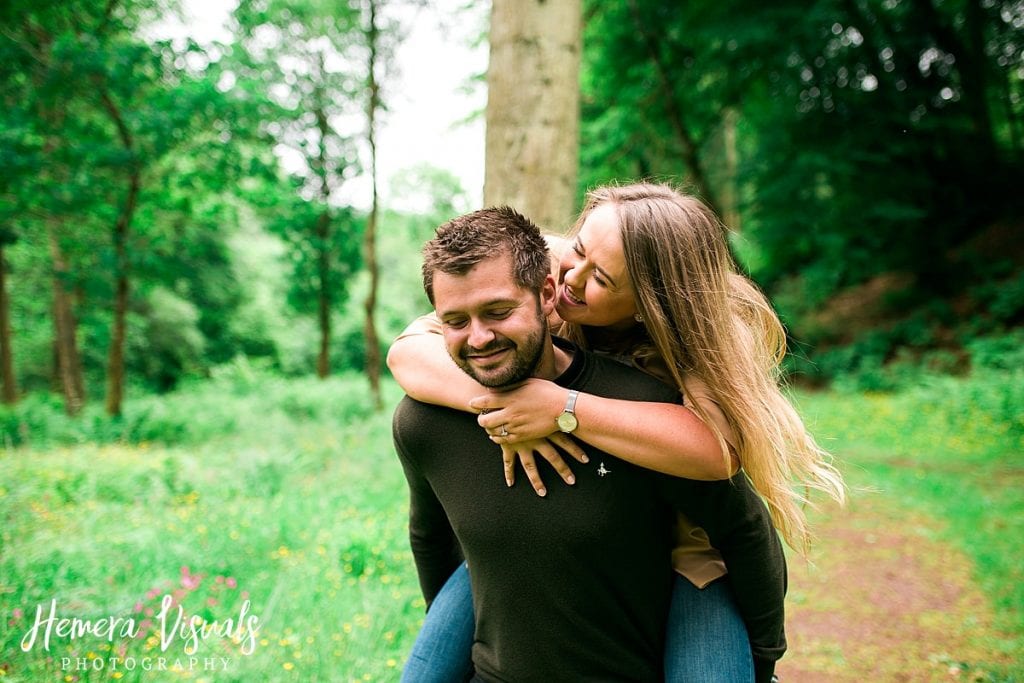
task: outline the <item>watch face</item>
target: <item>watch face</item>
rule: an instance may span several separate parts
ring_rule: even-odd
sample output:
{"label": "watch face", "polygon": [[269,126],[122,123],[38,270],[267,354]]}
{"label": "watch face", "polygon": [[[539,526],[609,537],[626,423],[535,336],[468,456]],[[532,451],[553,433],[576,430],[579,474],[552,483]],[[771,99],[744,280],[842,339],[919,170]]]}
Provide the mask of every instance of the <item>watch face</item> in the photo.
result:
{"label": "watch face", "polygon": [[560,430],[564,432],[572,432],[578,427],[578,421],[575,415],[564,411],[557,419],[557,424]]}

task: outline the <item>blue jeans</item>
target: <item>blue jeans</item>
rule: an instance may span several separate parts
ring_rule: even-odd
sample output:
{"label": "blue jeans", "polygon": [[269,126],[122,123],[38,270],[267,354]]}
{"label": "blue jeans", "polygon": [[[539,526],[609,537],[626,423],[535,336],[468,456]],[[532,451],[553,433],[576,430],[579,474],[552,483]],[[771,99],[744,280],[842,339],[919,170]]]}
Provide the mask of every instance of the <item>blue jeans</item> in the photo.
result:
{"label": "blue jeans", "polygon": [[736,605],[731,586],[726,578],[716,580],[703,589],[697,589],[690,581],[676,574],[666,632],[665,675],[667,683],[752,683],[754,679],[753,661],[747,630]]}
{"label": "blue jeans", "polygon": [[474,640],[474,617],[470,579],[466,564],[462,563],[453,573],[433,601],[414,644],[402,674],[401,683],[458,683],[467,679],[472,671],[471,651]]}
{"label": "blue jeans", "polygon": [[[717,580],[702,590],[695,588],[688,580],[676,575],[671,601],[666,634],[665,673],[667,683],[741,683],[753,681],[753,664],[748,636],[727,580]],[[435,599],[414,644],[401,678],[402,683],[450,683],[464,680],[472,670],[471,653],[474,636],[474,622],[471,589],[466,565],[462,564],[452,575]]]}

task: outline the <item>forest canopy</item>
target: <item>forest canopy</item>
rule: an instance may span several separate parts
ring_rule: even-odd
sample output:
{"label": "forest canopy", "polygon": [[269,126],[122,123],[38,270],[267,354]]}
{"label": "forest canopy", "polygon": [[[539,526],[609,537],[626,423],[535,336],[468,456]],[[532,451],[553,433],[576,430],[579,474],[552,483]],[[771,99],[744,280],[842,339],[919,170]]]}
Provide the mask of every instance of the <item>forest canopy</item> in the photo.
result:
{"label": "forest canopy", "polygon": [[[120,413],[123,390],[165,391],[240,357],[282,374],[329,373],[379,364],[365,342],[378,352],[425,303],[418,286],[418,247],[438,222],[467,207],[458,179],[438,167],[408,171],[405,185],[429,196],[430,209],[415,215],[380,206],[379,226],[364,207],[347,204],[338,189],[373,172],[372,112],[386,109],[389,59],[417,12],[415,4],[270,0],[243,3],[230,17],[231,41],[207,46],[152,39],[147,29],[176,7],[163,0],[13,1],[0,7],[0,363],[5,402],[29,392],[57,392],[70,413],[103,394],[110,414]],[[865,388],[889,388],[912,366],[961,373],[980,357],[1019,358],[1024,306],[1024,207],[1019,189],[1024,165],[1024,3],[998,0],[834,0],[758,3],[737,0],[681,2],[583,2],[577,206],[588,186],[646,178],[680,183],[713,206],[731,230],[738,263],[770,294],[791,332],[793,377],[816,381],[853,376]],[[376,339],[364,331],[364,307],[382,328]],[[378,245],[367,251],[367,225],[375,225]],[[284,169],[281,148],[302,162]],[[371,277],[379,253],[381,278]],[[388,6],[392,21],[374,14]]]}

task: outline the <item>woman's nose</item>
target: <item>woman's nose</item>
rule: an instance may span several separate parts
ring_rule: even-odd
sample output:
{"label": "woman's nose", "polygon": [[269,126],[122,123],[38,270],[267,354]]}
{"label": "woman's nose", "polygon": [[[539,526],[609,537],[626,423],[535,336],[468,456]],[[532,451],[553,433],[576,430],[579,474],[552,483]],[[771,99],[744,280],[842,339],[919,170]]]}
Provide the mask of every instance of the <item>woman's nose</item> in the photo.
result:
{"label": "woman's nose", "polygon": [[574,289],[580,288],[583,282],[582,269],[578,264],[573,264],[564,272],[563,281],[568,285]]}

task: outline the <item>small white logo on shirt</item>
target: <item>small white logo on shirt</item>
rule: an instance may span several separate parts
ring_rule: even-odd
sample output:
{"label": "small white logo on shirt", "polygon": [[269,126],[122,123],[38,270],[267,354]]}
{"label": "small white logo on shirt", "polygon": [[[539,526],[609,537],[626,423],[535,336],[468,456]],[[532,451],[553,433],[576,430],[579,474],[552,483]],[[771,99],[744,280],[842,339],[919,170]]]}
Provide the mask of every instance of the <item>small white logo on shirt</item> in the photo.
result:
{"label": "small white logo on shirt", "polygon": [[598,475],[602,477],[610,473],[610,470],[606,469],[603,462],[601,462],[597,471]]}

